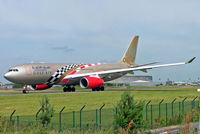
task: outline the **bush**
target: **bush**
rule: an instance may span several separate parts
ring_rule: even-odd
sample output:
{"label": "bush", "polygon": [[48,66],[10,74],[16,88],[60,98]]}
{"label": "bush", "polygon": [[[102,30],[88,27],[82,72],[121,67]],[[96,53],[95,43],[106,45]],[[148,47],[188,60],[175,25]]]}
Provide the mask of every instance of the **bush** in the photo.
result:
{"label": "bush", "polygon": [[14,83],[13,88],[22,88],[24,87],[20,84],[15,84]]}
{"label": "bush", "polygon": [[42,99],[41,103],[40,101],[41,106],[42,110],[41,108],[41,114],[40,112],[39,118],[43,125],[44,127],[45,123],[47,125],[50,123],[51,119],[53,116],[54,112],[54,108],[53,107],[49,102],[49,100],[47,96],[44,96]]}
{"label": "bush", "polygon": [[117,109],[117,114],[115,116],[115,121],[117,125],[124,129],[126,129],[131,121],[131,120],[133,121],[130,127],[130,130],[137,129],[141,128],[144,124],[143,119],[143,114],[144,102],[141,101],[137,102],[135,101],[133,97],[130,93],[130,92],[127,91],[122,94],[121,99],[118,103],[116,107]]}
{"label": "bush", "polygon": [[155,118],[154,123],[154,127],[157,127],[155,128],[166,126],[166,119],[164,118]]}

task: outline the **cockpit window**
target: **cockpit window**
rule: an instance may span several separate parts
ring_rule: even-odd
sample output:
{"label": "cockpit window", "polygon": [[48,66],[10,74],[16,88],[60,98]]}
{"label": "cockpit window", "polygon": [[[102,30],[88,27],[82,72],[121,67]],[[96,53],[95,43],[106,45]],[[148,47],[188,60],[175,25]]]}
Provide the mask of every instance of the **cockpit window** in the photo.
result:
{"label": "cockpit window", "polygon": [[16,69],[9,69],[8,73],[9,72],[18,72],[20,70]]}

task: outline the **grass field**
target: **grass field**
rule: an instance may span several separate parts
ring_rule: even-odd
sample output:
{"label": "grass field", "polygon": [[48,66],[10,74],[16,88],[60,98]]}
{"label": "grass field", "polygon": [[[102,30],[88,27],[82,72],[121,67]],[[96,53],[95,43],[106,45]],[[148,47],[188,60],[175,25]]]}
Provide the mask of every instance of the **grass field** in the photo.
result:
{"label": "grass field", "polygon": [[[134,96],[135,100],[143,100],[146,104],[149,100],[153,101],[150,103],[156,105],[149,105],[146,113],[146,108],[144,108],[143,113],[143,117],[147,124],[147,127],[151,128],[152,126],[155,128],[165,126],[167,120],[174,117],[171,110],[174,109],[174,115],[177,115],[185,113],[190,113],[195,107],[197,108],[199,103],[197,101],[194,108],[191,102],[196,96],[200,97],[200,93],[196,92],[199,87],[163,87],[165,86],[157,87],[149,87],[139,86],[135,87],[121,87],[123,88],[116,87],[108,88],[112,91],[98,92],[80,92],[79,88],[77,93],[63,93],[61,89],[54,89],[42,91],[42,95],[37,93],[41,91],[31,91],[32,94],[19,94],[22,92],[17,90],[12,91],[0,90],[0,116],[9,117],[13,110],[17,110],[12,119],[16,121],[16,116],[18,115],[20,120],[21,126],[29,126],[33,123],[36,123],[36,119],[35,115],[40,107],[40,101],[44,95],[48,96],[50,103],[54,105],[55,113],[52,119],[50,124],[48,125],[48,129],[56,131],[59,130],[59,116],[58,112],[62,109],[63,106],[67,106],[66,107],[62,114],[62,129],[66,130],[70,129],[74,127],[78,130],[80,130],[80,113],[79,111],[83,105],[86,105],[82,113],[82,128],[86,129],[91,128],[95,129],[96,125],[100,127],[100,111],[98,110],[96,115],[96,109],[99,109],[104,103],[105,105],[102,111],[101,122],[101,126],[106,129],[107,129],[113,126],[114,118],[115,113],[116,115],[116,109],[114,109],[115,106],[120,99],[121,95],[124,91],[120,91],[123,89],[131,89],[130,93]],[[161,116],[163,123],[161,124],[156,124],[152,125],[151,120],[155,121],[159,117],[158,104],[163,98],[164,100],[163,105],[161,105]],[[187,96],[183,111],[182,103],[175,103],[172,109],[171,104],[174,98],[177,98],[176,102],[181,102]],[[146,115],[148,116],[148,120],[146,122]],[[133,91],[132,89],[137,89],[137,91]],[[194,120],[199,118],[195,116]],[[165,115],[167,111],[168,116]],[[44,94],[46,93],[51,93],[49,94]],[[73,110],[74,111],[74,117],[73,114]],[[199,100],[199,98],[196,99]]]}
{"label": "grass field", "polygon": [[[120,99],[120,97],[123,92],[124,91],[111,91],[107,92],[86,92],[80,93],[82,92],[72,93],[66,93],[44,94],[32,94],[18,95],[4,96],[0,96],[0,115],[3,116],[9,116],[14,109],[16,109],[16,111],[15,115],[33,115],[37,112],[40,107],[40,101],[42,97],[42,96],[46,95],[54,106],[55,110],[56,113],[60,111],[60,108],[61,110],[63,106],[66,106],[65,112],[79,111],[83,105],[87,105],[86,106],[84,110],[87,111],[92,110],[99,109],[102,104],[106,104],[104,108],[105,109],[113,108]],[[155,90],[148,90],[148,87],[145,91],[143,86],[141,91],[131,91],[131,94],[133,94],[135,99],[138,100],[142,100],[148,102],[146,101],[152,100],[152,103],[155,104],[159,103],[159,101],[163,99],[166,100],[163,102],[170,102],[175,98],[177,98],[177,101],[181,101],[186,97],[188,97],[186,101],[190,101],[197,96],[200,96],[200,94],[196,91],[198,87],[192,88],[169,88],[165,89],[164,87],[160,88],[158,88]]]}

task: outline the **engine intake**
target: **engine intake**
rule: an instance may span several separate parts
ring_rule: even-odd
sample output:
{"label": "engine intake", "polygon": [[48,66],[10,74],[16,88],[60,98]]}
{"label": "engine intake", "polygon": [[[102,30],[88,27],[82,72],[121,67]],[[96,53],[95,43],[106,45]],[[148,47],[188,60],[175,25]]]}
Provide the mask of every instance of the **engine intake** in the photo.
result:
{"label": "engine intake", "polygon": [[80,80],[80,84],[81,88],[94,88],[99,87],[103,85],[103,80],[99,78],[95,77],[84,77]]}

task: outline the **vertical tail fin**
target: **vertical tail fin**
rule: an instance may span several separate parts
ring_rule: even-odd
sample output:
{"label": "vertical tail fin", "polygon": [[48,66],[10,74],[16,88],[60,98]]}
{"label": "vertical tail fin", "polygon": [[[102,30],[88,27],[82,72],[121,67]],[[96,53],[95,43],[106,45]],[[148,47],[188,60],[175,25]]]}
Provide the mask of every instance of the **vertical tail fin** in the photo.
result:
{"label": "vertical tail fin", "polygon": [[137,47],[139,36],[135,36],[131,42],[127,50],[126,51],[126,52],[122,58],[120,62],[121,63],[125,63],[130,65],[134,65],[135,63],[137,48]]}

